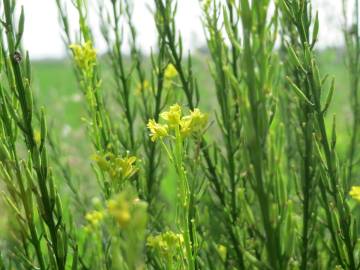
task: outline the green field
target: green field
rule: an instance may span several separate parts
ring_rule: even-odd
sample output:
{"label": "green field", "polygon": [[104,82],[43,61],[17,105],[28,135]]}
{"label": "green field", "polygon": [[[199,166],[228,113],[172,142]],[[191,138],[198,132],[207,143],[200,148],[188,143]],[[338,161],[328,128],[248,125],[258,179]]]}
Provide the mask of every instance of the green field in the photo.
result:
{"label": "green field", "polygon": [[[45,60],[33,62],[33,70],[37,97],[40,104],[47,108],[50,123],[56,127],[57,135],[66,142],[78,142],[87,146],[87,143],[83,143],[86,138],[83,128],[84,126],[81,119],[85,115],[84,106],[81,93],[78,89],[75,77],[72,68],[71,62],[63,60]],[[318,53],[318,57],[323,77],[328,74],[330,78],[334,76],[336,83],[336,89],[334,95],[334,99],[328,113],[327,121],[332,121],[332,115],[336,114],[338,130],[338,149],[341,153],[346,147],[347,135],[348,126],[350,122],[351,112],[349,105],[349,87],[348,83],[347,70],[345,65],[343,51],[336,49],[326,49]],[[207,56],[199,55],[194,58],[194,71],[200,86],[201,96],[201,106],[205,111],[209,111],[214,116],[213,106],[216,102],[214,88],[212,79],[208,69],[208,61]],[[86,149],[80,148],[81,153],[86,153],[90,154],[90,149]],[[105,63],[102,69],[106,74],[108,70]],[[104,85],[104,91],[113,86],[110,85]],[[74,148],[73,151],[79,151]]]}

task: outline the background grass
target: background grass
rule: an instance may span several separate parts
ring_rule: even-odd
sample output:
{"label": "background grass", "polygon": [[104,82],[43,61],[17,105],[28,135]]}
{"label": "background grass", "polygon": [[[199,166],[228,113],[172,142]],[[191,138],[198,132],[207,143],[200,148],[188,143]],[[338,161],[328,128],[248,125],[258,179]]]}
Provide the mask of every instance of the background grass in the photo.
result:
{"label": "background grass", "polygon": [[[37,101],[46,108],[50,125],[51,131],[61,142],[63,153],[71,166],[75,167],[83,173],[90,172],[90,156],[93,150],[88,148],[89,144],[85,129],[85,125],[81,119],[86,115],[83,104],[82,97],[76,82],[71,63],[66,60],[33,61],[33,68]],[[338,149],[340,156],[344,154],[347,148],[349,133],[349,126],[351,118],[351,110],[349,106],[349,85],[346,67],[344,61],[344,51],[340,49],[327,49],[322,51],[318,52],[318,57],[322,75],[329,74],[330,77],[334,76],[336,83],[336,88],[332,104],[327,115],[328,127],[331,128],[332,115],[336,113],[337,119],[337,131]],[[194,71],[196,77],[200,88],[201,94],[200,106],[203,111],[209,112],[211,119],[215,117],[214,105],[216,102],[215,92],[212,79],[208,69],[207,56],[202,53],[197,53],[193,59]],[[164,189],[170,192],[172,184],[168,181],[163,181],[166,182]],[[102,69],[106,79],[106,74],[109,70],[104,62]],[[112,86],[109,83],[103,87],[104,91]],[[168,178],[171,178],[171,171]],[[172,194],[168,194],[170,199]]]}

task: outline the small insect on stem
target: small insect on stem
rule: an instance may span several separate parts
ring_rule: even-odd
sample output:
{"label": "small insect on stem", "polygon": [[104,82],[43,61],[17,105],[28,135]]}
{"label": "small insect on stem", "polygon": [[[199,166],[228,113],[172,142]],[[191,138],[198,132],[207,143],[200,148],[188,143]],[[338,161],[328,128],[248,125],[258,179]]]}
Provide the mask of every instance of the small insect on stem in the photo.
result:
{"label": "small insect on stem", "polygon": [[22,60],[22,56],[20,52],[19,51],[15,51],[13,57],[14,61],[19,64]]}

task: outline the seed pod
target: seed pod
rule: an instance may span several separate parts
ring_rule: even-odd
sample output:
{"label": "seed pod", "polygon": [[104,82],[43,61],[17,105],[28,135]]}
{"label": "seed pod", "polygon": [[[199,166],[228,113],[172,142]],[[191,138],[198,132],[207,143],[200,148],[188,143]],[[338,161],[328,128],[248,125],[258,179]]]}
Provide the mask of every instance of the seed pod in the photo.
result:
{"label": "seed pod", "polygon": [[57,253],[58,257],[62,260],[65,258],[65,247],[64,243],[66,236],[62,234],[64,233],[62,231],[58,230],[57,233]]}
{"label": "seed pod", "polygon": [[331,147],[332,150],[335,151],[336,144],[337,140],[336,133],[336,116],[334,113],[333,119],[332,132]]}
{"label": "seed pod", "polygon": [[327,111],[330,105],[332,100],[335,87],[335,80],[333,77],[331,84],[330,90],[327,96],[324,108],[323,108],[322,112],[324,115]]}
{"label": "seed pod", "polygon": [[15,48],[16,50],[19,46],[21,42],[24,31],[25,18],[24,13],[24,9],[22,6],[21,10],[20,19],[19,18],[18,32],[16,36],[16,43]]}
{"label": "seed pod", "polygon": [[298,86],[288,77],[287,76],[288,82],[289,80],[290,85],[294,91],[295,93],[299,98],[307,103],[312,106],[314,105],[308,98],[304,93],[304,92],[300,90]]}
{"label": "seed pod", "polygon": [[26,67],[25,65],[26,71],[26,75],[27,79],[31,82],[32,75],[31,70],[31,64],[29,54],[30,53],[26,52],[26,60],[25,58],[26,63],[25,61]]}
{"label": "seed pod", "polygon": [[46,149],[45,147],[41,153],[41,167],[43,171],[43,174],[45,178],[46,179],[48,172],[48,158]]}
{"label": "seed pod", "polygon": [[34,153],[32,155],[32,161],[34,168],[38,169],[40,166],[40,158],[39,151],[37,147],[34,148]]}
{"label": "seed pod", "polygon": [[317,41],[319,30],[319,22],[318,11],[316,14],[315,21],[313,29],[312,40],[312,45],[310,46],[314,47]]}
{"label": "seed pod", "polygon": [[45,116],[44,108],[41,109],[40,126],[41,141],[40,146],[40,152],[42,152],[45,142],[47,134],[47,127],[46,123]]}
{"label": "seed pod", "polygon": [[288,49],[289,55],[289,59],[292,63],[295,66],[303,72],[306,73],[306,71],[302,65],[297,54],[296,53],[293,47],[291,46],[289,46]]}
{"label": "seed pod", "polygon": [[27,186],[32,188],[33,186],[33,175],[31,170],[31,166],[27,164],[24,161],[22,164],[23,170],[25,173],[26,178],[27,182]]}
{"label": "seed pod", "polygon": [[25,98],[27,106],[28,119],[31,121],[33,112],[33,95],[30,86],[30,81],[27,79],[24,80],[25,88]]}
{"label": "seed pod", "polygon": [[25,200],[27,204],[28,210],[29,208],[29,213],[26,213],[30,219],[31,218],[32,218],[34,212],[33,201],[32,193],[31,188],[28,188],[26,191],[25,196]]}
{"label": "seed pod", "polygon": [[53,201],[54,203],[56,199],[56,191],[55,187],[54,178],[53,179],[52,175],[49,176],[49,180],[48,184],[49,183],[50,199],[53,205]]}
{"label": "seed pod", "polygon": [[322,92],[322,88],[321,81],[320,72],[316,62],[315,59],[312,59],[311,63],[313,75],[314,77],[314,83],[315,83],[317,99],[320,100]]}
{"label": "seed pod", "polygon": [[306,43],[303,45],[305,46],[304,55],[305,61],[304,65],[309,66],[313,65],[312,64],[312,52],[309,45]]}
{"label": "seed pod", "polygon": [[57,192],[55,200],[56,208],[58,213],[63,213],[63,209],[60,196]]}

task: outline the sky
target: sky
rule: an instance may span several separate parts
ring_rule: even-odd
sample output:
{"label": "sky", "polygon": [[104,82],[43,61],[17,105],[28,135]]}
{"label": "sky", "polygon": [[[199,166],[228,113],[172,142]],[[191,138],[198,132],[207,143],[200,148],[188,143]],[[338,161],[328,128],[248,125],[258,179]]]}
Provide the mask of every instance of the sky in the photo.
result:
{"label": "sky", "polygon": [[[24,46],[29,52],[32,59],[55,58],[59,58],[65,56],[65,49],[61,37],[61,30],[59,26],[58,15],[55,0],[18,0],[18,6],[24,5],[26,20],[24,38]],[[178,0],[178,7],[177,24],[183,38],[184,47],[188,49],[194,48],[194,44],[201,44],[204,40],[204,33],[200,17],[201,12],[200,5],[198,0]],[[319,9],[319,14],[321,27],[320,36],[321,43],[318,45],[322,47],[342,44],[341,25],[341,0],[314,0],[315,8]],[[150,48],[155,44],[156,39],[155,30],[152,17],[149,11],[146,7],[150,0],[135,0],[133,19],[138,30],[139,38],[139,42],[145,52],[149,52]],[[96,48],[100,51],[104,51],[105,46],[98,28],[98,19],[93,5],[96,0],[88,0],[91,6],[89,16],[90,23],[95,31]],[[77,25],[77,19],[76,14],[72,7],[71,0],[62,0],[67,3],[70,11],[70,17],[71,25]]]}

